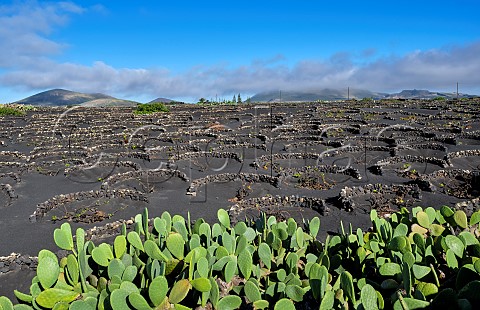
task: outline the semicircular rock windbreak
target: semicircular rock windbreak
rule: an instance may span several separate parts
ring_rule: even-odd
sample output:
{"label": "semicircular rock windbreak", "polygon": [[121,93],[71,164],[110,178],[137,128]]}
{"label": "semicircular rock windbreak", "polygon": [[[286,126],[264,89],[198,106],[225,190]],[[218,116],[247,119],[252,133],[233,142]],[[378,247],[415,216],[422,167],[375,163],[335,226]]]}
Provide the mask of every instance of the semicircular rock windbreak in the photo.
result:
{"label": "semicircular rock windbreak", "polygon": [[[13,190],[9,184],[0,184],[0,208],[8,207],[11,203],[12,199],[13,199],[16,197],[14,192]],[[9,188],[6,187],[8,186]]]}

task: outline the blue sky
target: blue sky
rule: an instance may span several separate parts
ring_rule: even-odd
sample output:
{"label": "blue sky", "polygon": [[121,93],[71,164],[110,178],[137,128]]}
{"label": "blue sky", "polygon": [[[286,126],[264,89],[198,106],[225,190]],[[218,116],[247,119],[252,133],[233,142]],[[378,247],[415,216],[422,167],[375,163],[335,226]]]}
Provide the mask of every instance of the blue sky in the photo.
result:
{"label": "blue sky", "polygon": [[84,92],[102,92],[118,97],[142,101],[163,97],[195,101],[200,97],[213,98],[217,96],[230,99],[233,94],[241,93],[243,98],[261,91],[272,90],[304,90],[347,87],[392,92],[414,88],[453,92],[458,81],[462,92],[480,94],[480,22],[478,1],[316,1],[312,0],[288,1],[93,1],[87,0],[74,2],[42,1],[1,1],[0,7],[0,102],[11,102],[44,90],[60,88]]}

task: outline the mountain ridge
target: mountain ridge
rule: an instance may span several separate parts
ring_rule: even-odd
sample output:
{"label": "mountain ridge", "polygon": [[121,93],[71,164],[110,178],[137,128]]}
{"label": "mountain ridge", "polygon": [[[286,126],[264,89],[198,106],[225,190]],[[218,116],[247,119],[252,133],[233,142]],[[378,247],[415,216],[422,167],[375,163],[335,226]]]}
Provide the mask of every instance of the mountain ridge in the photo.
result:
{"label": "mountain ridge", "polygon": [[75,105],[84,103],[89,101],[101,99],[114,99],[113,97],[103,94],[98,93],[88,94],[71,91],[63,89],[54,89],[41,92],[36,94],[20,100],[13,103],[21,104],[25,104],[43,106],[58,106]]}
{"label": "mountain ridge", "polygon": [[14,102],[16,104],[24,104],[38,106],[69,106],[78,105],[88,107],[134,107],[139,103],[129,100],[120,99],[101,93],[83,93],[62,89],[53,89],[44,91]]}
{"label": "mountain ridge", "polygon": [[[320,100],[325,101],[329,101],[370,98],[375,99],[431,99],[441,97],[448,99],[452,99],[457,97],[457,93],[439,92],[434,92],[427,90],[417,89],[403,90],[397,93],[393,93],[373,92],[368,90],[356,89],[345,90],[326,88],[325,89],[305,91],[267,91],[258,93],[250,98],[250,102],[302,102],[309,101],[311,102]],[[137,106],[138,102],[116,98],[112,96],[100,93],[94,93],[88,94],[62,89],[52,89],[35,94],[15,102],[15,104],[23,104],[39,106],[64,106],[79,105],[89,107],[105,107],[109,106],[126,107],[132,107]],[[178,102],[168,98],[159,97],[147,103],[160,102],[170,104]],[[458,94],[459,98],[477,97],[476,96],[465,94]]]}
{"label": "mountain ridge", "polygon": [[[443,97],[447,99],[457,98],[457,93],[439,92],[434,92],[427,90],[419,90],[415,89],[409,90],[403,90],[397,93],[391,93],[375,92],[367,90],[357,89],[344,90],[325,88],[325,89],[310,91],[267,91],[256,94],[250,98],[250,101],[255,102],[291,102],[310,101],[325,100],[329,101],[353,99],[361,99],[365,98],[380,99],[433,99],[439,97]],[[476,97],[473,95],[463,94],[459,93],[458,98]]]}
{"label": "mountain ridge", "polygon": [[162,97],[159,97],[155,99],[148,102],[149,104],[153,103],[157,103],[160,102],[165,104],[169,104],[176,103],[176,101],[174,100]]}

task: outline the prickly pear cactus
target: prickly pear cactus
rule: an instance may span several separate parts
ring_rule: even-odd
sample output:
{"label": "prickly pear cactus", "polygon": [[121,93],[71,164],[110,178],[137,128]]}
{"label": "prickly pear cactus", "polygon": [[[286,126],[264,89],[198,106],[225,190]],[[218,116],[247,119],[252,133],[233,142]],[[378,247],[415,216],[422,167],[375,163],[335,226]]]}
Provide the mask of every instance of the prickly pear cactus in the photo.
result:
{"label": "prickly pear cactus", "polygon": [[[54,231],[54,240],[59,248],[69,251],[68,255],[60,260],[53,252],[46,250],[39,251],[37,273],[27,294],[15,290],[15,295],[22,305],[15,305],[15,309],[186,309],[194,307],[211,307],[215,309],[236,309],[243,307],[258,309],[295,309],[296,305],[313,299],[319,309],[403,309],[425,307],[480,308],[480,243],[479,238],[480,210],[468,217],[463,211],[444,206],[440,209],[415,207],[410,211],[404,208],[387,218],[381,218],[374,209],[371,213],[372,229],[366,232],[341,223],[338,234],[326,238],[324,243],[316,239],[320,228],[319,217],[298,224],[293,218],[283,221],[261,214],[257,220],[233,224],[227,211],[222,209],[217,212],[218,222],[210,225],[201,218],[192,223],[190,219],[164,212],[160,218],[148,219],[148,210],[136,215],[133,230],[122,226],[121,234],[113,239],[113,244],[103,243],[97,246],[91,241],[86,241],[85,232],[80,227],[73,236],[68,222]],[[13,304],[7,299],[0,296],[0,309],[13,309]]]}

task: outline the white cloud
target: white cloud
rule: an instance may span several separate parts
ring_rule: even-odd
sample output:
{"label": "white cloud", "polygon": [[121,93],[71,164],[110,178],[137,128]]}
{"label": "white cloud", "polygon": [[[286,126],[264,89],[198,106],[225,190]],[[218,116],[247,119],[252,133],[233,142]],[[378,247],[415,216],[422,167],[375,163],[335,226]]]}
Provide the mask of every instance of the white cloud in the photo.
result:
{"label": "white cloud", "polygon": [[480,42],[475,42],[468,45],[424,51],[416,51],[402,57],[398,57],[389,59],[381,59],[362,67],[357,68],[355,74],[351,76],[351,81],[360,87],[372,88],[376,86],[385,89],[414,88],[420,88],[443,89],[452,90],[455,83],[460,82],[465,88],[479,91],[480,87],[480,76],[478,73],[480,69]]}
{"label": "white cloud", "polygon": [[153,96],[188,97],[212,96],[214,94],[225,95],[238,92],[251,93],[272,89],[295,90],[302,90],[326,88],[343,88],[347,86],[377,91],[398,90],[405,88],[419,88],[452,90],[456,81],[470,85],[480,85],[480,59],[475,55],[480,55],[480,42],[469,45],[445,50],[417,51],[402,57],[378,60],[363,66],[356,66],[344,54],[340,60],[337,56],[325,61],[301,61],[291,68],[282,64],[271,66],[268,61],[264,64],[257,62],[251,65],[230,69],[225,66],[197,67],[181,74],[173,74],[167,70],[115,68],[102,62],[96,62],[90,66],[68,63],[56,63],[50,60],[44,60],[23,68],[11,71],[0,77],[0,84],[27,89],[44,89],[60,87],[84,92],[101,92],[131,96],[149,95]]}
{"label": "white cloud", "polygon": [[10,68],[27,67],[38,60],[61,52],[65,45],[46,38],[55,27],[63,25],[68,21],[68,13],[80,14],[85,10],[71,2],[43,3],[35,1],[22,2],[16,2],[12,5],[0,5],[0,48],[2,52],[0,54],[0,68]]}

